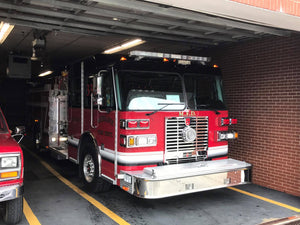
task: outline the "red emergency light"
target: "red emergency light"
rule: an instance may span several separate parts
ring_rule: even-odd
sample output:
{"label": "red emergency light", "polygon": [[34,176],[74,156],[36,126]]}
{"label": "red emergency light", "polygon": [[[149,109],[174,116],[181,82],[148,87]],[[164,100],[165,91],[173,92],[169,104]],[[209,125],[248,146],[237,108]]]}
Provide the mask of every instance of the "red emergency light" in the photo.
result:
{"label": "red emergency light", "polygon": [[137,128],[138,126],[138,121],[136,121],[130,120],[132,121],[128,121],[127,124],[127,128],[133,129],[131,128]]}
{"label": "red emergency light", "polygon": [[236,124],[237,124],[237,119],[236,118],[232,118],[231,121],[231,125]]}
{"label": "red emergency light", "polygon": [[237,119],[235,118],[221,118],[221,126],[227,126],[237,124]]}
{"label": "red emergency light", "polygon": [[123,120],[119,121],[121,122],[120,124],[121,128],[126,129],[148,129],[150,126],[150,121],[147,119],[131,119],[129,120]]}
{"label": "red emergency light", "polygon": [[142,128],[148,128],[149,126],[149,120],[140,120],[139,123],[139,127]]}

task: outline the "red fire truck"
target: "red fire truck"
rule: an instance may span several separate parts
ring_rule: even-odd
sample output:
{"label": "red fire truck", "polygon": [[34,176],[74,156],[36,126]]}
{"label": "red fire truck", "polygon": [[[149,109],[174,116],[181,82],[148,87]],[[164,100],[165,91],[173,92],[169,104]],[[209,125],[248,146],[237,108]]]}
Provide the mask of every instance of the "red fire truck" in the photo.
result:
{"label": "red fire truck", "polygon": [[16,134],[12,135],[8,127],[5,119],[0,108],[0,202],[3,207],[3,218],[6,224],[14,224],[18,223],[22,219],[23,211],[23,198],[24,186],[23,182],[24,172],[23,153],[21,148],[18,144],[12,137],[21,135],[18,139],[19,143],[22,140],[23,136],[22,132],[24,131],[24,127],[16,127]]}
{"label": "red fire truck", "polygon": [[115,184],[127,192],[141,198],[160,198],[249,183],[251,167],[248,163],[228,158],[228,140],[237,138],[237,132],[228,129],[230,125],[238,123],[236,119],[229,117],[223,98],[221,73],[219,69],[208,65],[209,58],[204,57],[137,51],[132,51],[127,59],[123,57],[111,62],[108,56],[95,56],[75,64],[60,76],[55,78],[54,83],[32,91],[34,97],[39,98],[40,104],[32,101],[31,105],[40,108],[32,107],[32,115],[36,115],[35,141],[38,145],[45,146],[59,159],[68,159],[77,164],[85,185],[91,191],[105,191]]}

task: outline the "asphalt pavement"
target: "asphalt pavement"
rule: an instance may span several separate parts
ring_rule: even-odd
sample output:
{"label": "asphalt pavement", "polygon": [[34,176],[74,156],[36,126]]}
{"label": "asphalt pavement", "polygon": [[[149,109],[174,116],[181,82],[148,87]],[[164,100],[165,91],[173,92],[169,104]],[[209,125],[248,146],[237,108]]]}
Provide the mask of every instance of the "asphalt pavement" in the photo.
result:
{"label": "asphalt pavement", "polygon": [[[191,225],[195,224],[212,225],[249,225],[258,224],[271,219],[288,217],[300,214],[300,198],[252,184],[235,187],[246,193],[240,193],[235,190],[226,188],[180,196],[154,200],[140,199],[125,192],[118,187],[114,187],[109,192],[97,194],[88,193],[83,187],[82,183],[78,177],[78,166],[67,160],[59,161],[53,159],[48,152],[39,153],[24,146],[25,166],[25,192],[24,199],[28,205],[24,211],[24,215],[20,224],[67,225],[86,225],[103,224],[107,225],[118,224],[157,225]],[[0,224],[5,224],[1,218]]]}

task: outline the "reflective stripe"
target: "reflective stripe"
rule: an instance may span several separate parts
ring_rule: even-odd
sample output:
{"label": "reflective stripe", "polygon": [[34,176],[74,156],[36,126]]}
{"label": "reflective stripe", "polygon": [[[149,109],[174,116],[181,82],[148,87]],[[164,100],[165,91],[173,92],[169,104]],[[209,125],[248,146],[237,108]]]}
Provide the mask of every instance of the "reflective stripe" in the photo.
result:
{"label": "reflective stripe", "polygon": [[224,146],[210,147],[208,148],[207,153],[207,157],[211,158],[214,157],[220,156],[224,156],[228,154],[228,145],[222,145]]}
{"label": "reflective stripe", "polygon": [[[118,163],[129,164],[138,164],[145,163],[143,164],[154,163],[162,163],[163,161],[163,151],[159,151],[157,152],[141,152],[137,153],[135,152],[131,153],[119,152],[117,153],[118,159]],[[111,161],[115,161],[115,151],[110,149],[105,148],[103,151],[101,148],[101,146],[99,146],[100,153],[102,157]],[[74,146],[78,146],[79,144],[79,139],[72,137],[69,136],[68,139],[69,144],[73,145]]]}
{"label": "reflective stripe", "polygon": [[[163,151],[160,151],[156,152],[137,152],[139,153],[133,152],[134,153],[126,152],[118,152],[118,163],[129,164],[138,164],[145,163],[143,164],[154,163],[162,163],[163,161]],[[115,154],[113,150],[107,149],[105,148],[103,151],[99,146],[100,153],[102,157],[112,161],[114,161],[115,157]]]}
{"label": "reflective stripe", "polygon": [[[161,163],[163,162],[163,158],[164,152],[162,151],[159,151],[155,152],[143,152],[135,153],[137,152],[132,153],[128,152],[118,152],[118,163],[131,164],[135,164],[146,163],[144,164],[153,163]],[[228,153],[228,145],[222,145],[224,146],[210,147],[209,147],[207,151],[207,155],[209,158],[214,157],[227,155]],[[101,147],[99,145],[100,155],[109,160],[114,161],[115,159],[115,153],[113,150],[105,148],[104,150],[101,150]],[[69,135],[68,140],[68,141],[71,145],[78,146],[79,144],[79,139],[73,137],[72,139]]]}

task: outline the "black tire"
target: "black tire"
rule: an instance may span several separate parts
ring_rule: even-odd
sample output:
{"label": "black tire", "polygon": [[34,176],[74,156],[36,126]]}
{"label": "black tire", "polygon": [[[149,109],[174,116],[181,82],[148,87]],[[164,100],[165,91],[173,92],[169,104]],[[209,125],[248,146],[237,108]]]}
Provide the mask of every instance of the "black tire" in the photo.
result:
{"label": "black tire", "polygon": [[97,155],[95,150],[93,150],[92,146],[88,145],[89,146],[86,146],[82,155],[81,164],[81,173],[84,185],[87,190],[94,193],[110,191],[112,185],[108,182],[100,177],[99,176],[99,164]]}
{"label": "black tire", "polygon": [[4,213],[3,218],[5,223],[8,224],[16,224],[20,222],[22,218],[23,214],[23,199],[24,198],[20,197],[18,198],[4,202]]}

